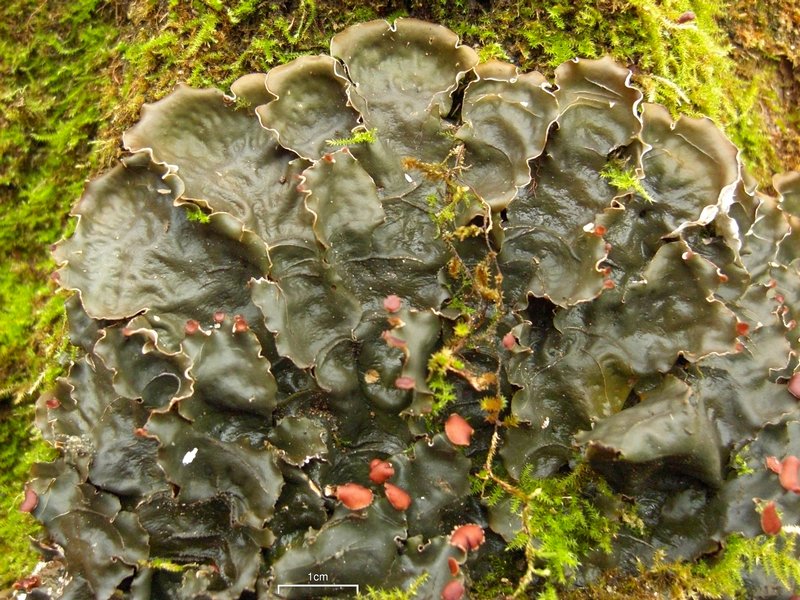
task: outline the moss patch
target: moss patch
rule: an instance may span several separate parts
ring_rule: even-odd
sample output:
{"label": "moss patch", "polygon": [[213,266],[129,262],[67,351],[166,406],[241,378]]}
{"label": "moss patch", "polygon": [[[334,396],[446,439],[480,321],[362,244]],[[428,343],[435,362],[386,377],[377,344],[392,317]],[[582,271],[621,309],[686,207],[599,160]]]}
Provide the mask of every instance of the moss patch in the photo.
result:
{"label": "moss patch", "polygon": [[791,589],[800,583],[800,561],[796,557],[797,535],[782,533],[778,537],[764,536],[749,539],[736,535],[729,536],[723,548],[715,555],[692,563],[660,563],[637,575],[622,575],[612,572],[606,573],[597,584],[587,588],[567,591],[560,596],[561,600],[631,600],[661,598],[700,598],[707,599],[748,598],[748,590],[744,575],[758,571],[776,580],[786,589]]}
{"label": "moss patch", "polygon": [[60,300],[55,300],[47,278],[53,267],[46,248],[61,237],[66,225],[68,210],[80,194],[86,177],[99,165],[92,147],[100,124],[106,119],[101,99],[108,84],[107,69],[118,30],[113,24],[113,11],[101,0],[77,0],[52,7],[33,0],[13,0],[4,6],[0,23],[0,96],[6,108],[0,116],[0,203],[3,207],[3,226],[0,230],[0,273],[0,299],[5,310],[0,311],[0,374],[2,397],[20,400],[28,393],[54,358],[53,326],[58,319]]}
{"label": "moss patch", "polygon": [[27,514],[19,512],[18,507],[23,498],[23,484],[34,462],[51,460],[56,457],[56,452],[43,442],[33,426],[33,410],[31,405],[14,411],[6,410],[0,415],[0,514],[6,515],[0,522],[0,552],[4,559],[0,563],[0,588],[6,587],[29,570],[38,560],[37,555],[27,543],[28,536],[35,534],[39,529],[34,519]]}
{"label": "moss patch", "polygon": [[760,136],[768,136],[767,140],[781,160],[783,168],[787,170],[800,170],[800,113],[797,109],[800,103],[800,3],[796,0],[770,0],[754,3],[738,0],[732,3],[725,16],[724,22],[734,44],[731,55],[737,61],[739,78],[756,80],[762,84],[754,98],[754,110],[762,116],[767,127],[748,133]]}

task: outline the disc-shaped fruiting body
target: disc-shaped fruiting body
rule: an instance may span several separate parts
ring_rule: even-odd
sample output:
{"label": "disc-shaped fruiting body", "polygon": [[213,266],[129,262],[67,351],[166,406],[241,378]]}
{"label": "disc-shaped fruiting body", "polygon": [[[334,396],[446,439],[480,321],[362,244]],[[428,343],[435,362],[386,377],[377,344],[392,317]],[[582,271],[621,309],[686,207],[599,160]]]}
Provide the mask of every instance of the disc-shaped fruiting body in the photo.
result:
{"label": "disc-shaped fruiting body", "polygon": [[456,527],[450,535],[450,543],[466,551],[474,550],[480,547],[485,541],[485,534],[483,529],[480,525],[474,524],[467,524]]}
{"label": "disc-shaped fruiting body", "polygon": [[369,477],[372,482],[378,485],[384,484],[387,481],[394,475],[394,466],[389,462],[377,458],[370,462],[370,468]]}
{"label": "disc-shaped fruiting body", "polygon": [[347,483],[335,487],[334,493],[337,499],[341,501],[346,507],[352,510],[360,510],[365,508],[371,504],[373,499],[373,494],[371,490],[365,487],[355,483]]}
{"label": "disc-shaped fruiting body", "polygon": [[406,491],[399,487],[387,482],[384,485],[385,493],[387,498],[390,503],[396,510],[403,511],[407,510],[411,505],[412,501],[411,497]]}
{"label": "disc-shaped fruiting body", "polygon": [[448,418],[445,423],[444,427],[447,438],[453,444],[459,446],[469,446],[474,430],[464,418],[454,412]]}
{"label": "disc-shaped fruiting body", "polygon": [[769,535],[777,535],[782,530],[782,523],[774,501],[770,501],[763,506],[761,512],[761,525],[763,532]]}

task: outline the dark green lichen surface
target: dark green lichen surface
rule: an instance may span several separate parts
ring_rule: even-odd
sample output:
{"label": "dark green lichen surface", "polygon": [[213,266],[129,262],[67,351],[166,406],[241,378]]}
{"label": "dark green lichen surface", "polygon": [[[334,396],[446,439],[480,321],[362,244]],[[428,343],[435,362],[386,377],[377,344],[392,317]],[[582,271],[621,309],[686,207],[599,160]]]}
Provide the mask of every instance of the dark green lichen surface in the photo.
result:
{"label": "dark green lichen surface", "polygon": [[[796,364],[800,189],[797,173],[775,178],[776,198],[754,193],[746,184],[736,149],[708,119],[672,118],[663,106],[644,103],[627,70],[609,59],[568,61],[557,68],[554,81],[479,56],[444,27],[410,19],[359,24],[334,36],[330,56],[310,56],[235,81],[230,94],[184,87],[146,108],[122,140],[129,155],[115,169],[90,184],[75,208],[76,232],[55,249],[60,285],[76,292],[68,303],[71,342],[80,350],[66,377],[37,403],[37,423],[62,454],[54,463],[36,465],[26,500],[70,575],[63,597],[239,597],[250,590],[264,597],[307,597],[309,591],[278,586],[319,582],[389,588],[418,587],[418,598],[459,598],[487,574],[485,564],[508,544],[524,558],[511,587],[550,594],[610,569],[633,572],[641,562],[692,560],[717,550],[730,534],[776,534],[772,511],[794,525],[800,505],[797,465],[789,460],[779,478],[764,461],[799,455]],[[540,516],[557,511],[587,519],[558,525],[583,546],[557,545]],[[375,475],[375,458],[392,464],[388,485]],[[546,488],[572,470],[571,486]]]}

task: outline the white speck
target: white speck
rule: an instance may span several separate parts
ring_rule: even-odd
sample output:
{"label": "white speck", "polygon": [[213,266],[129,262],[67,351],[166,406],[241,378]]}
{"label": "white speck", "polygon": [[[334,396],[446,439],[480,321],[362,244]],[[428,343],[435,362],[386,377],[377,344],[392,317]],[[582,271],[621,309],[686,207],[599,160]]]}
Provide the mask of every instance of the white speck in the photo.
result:
{"label": "white speck", "polygon": [[409,183],[413,183],[413,181],[412,177],[408,174],[404,174],[405,178]]}
{"label": "white speck", "polygon": [[587,223],[583,228],[584,232],[590,233],[594,231],[595,229],[595,224],[593,223]]}
{"label": "white speck", "polygon": [[153,321],[158,322],[160,322],[161,319],[160,318],[158,315],[153,315]]}
{"label": "white speck", "polygon": [[182,462],[183,465],[187,465],[191,463],[195,458],[199,449],[195,447],[184,455]]}
{"label": "white speck", "polygon": [[519,102],[522,106],[527,108],[529,105],[530,104],[526,101]]}
{"label": "white speck", "polygon": [[549,426],[550,422],[550,421],[549,417],[546,417],[543,421],[541,427],[541,429],[545,429]]}

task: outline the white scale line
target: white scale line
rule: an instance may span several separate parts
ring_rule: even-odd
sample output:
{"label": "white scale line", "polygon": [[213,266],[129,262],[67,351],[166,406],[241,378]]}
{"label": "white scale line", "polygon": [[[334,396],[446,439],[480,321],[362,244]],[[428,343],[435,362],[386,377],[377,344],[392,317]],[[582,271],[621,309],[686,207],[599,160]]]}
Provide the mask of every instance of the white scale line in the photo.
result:
{"label": "white scale line", "polygon": [[282,588],[355,588],[357,594],[359,591],[359,584],[280,584],[276,587],[279,594]]}

